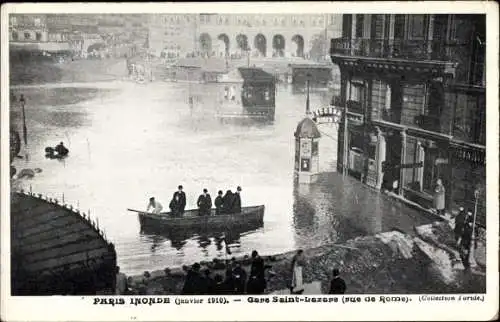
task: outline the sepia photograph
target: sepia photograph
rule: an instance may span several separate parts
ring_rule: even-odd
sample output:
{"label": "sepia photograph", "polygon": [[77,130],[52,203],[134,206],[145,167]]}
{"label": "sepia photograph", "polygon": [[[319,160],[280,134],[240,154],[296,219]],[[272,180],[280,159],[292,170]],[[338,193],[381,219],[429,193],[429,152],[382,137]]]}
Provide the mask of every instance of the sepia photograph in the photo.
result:
{"label": "sepia photograph", "polygon": [[[86,304],[109,304],[109,297],[131,302],[159,297],[184,296],[182,302],[204,294],[231,303],[233,296],[244,296],[241,302],[304,302],[320,296],[353,296],[346,301],[361,302],[361,295],[385,295],[388,302],[411,301],[407,296],[425,294],[423,301],[443,302],[459,296],[482,302],[487,294],[487,264],[492,265],[498,283],[498,258],[489,264],[487,252],[498,253],[498,235],[487,244],[487,213],[498,221],[498,210],[487,211],[486,141],[498,139],[498,132],[487,136],[486,57],[491,45],[487,40],[487,15],[483,13],[392,13],[388,10],[352,12],[253,12],[219,10],[173,9],[143,13],[38,11],[2,13],[2,58],[8,65],[8,73],[2,77],[2,147],[9,135],[10,155],[2,153],[2,177],[11,177],[2,189],[2,232],[8,231],[7,247],[2,246],[2,294],[15,298],[52,296],[91,297]],[[488,180],[498,181],[498,173],[488,172]]]}

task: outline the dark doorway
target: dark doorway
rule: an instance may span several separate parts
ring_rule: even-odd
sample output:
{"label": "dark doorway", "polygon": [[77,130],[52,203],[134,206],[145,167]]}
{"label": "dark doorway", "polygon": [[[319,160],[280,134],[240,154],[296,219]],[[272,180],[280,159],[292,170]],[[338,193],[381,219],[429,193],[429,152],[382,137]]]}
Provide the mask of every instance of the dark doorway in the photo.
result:
{"label": "dark doorway", "polygon": [[298,57],[304,57],[304,40],[303,36],[299,35],[296,35],[292,37],[292,41],[297,44],[297,49],[295,55]]}
{"label": "dark doorway", "polygon": [[266,57],[267,46],[267,42],[265,36],[262,34],[257,34],[254,41],[254,46],[262,56]]}
{"label": "dark doorway", "polygon": [[273,47],[274,51],[273,56],[276,57],[284,57],[285,42],[285,38],[282,35],[278,34],[273,37]]}

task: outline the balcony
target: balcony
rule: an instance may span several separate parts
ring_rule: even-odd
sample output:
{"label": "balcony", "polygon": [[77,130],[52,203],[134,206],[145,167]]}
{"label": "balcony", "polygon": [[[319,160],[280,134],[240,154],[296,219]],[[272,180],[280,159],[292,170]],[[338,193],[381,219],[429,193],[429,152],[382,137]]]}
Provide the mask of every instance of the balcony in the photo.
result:
{"label": "balcony", "polygon": [[355,39],[343,38],[335,38],[331,40],[330,55],[337,55],[356,56],[380,58],[395,58],[417,60],[432,60],[447,61],[451,59],[450,54],[459,50],[468,48],[467,44],[455,43],[444,43],[440,40],[419,40],[397,39],[375,39],[359,38]]}
{"label": "balcony", "polygon": [[415,124],[419,126],[421,129],[434,132],[441,132],[441,127],[440,120],[439,118],[427,115],[419,115],[415,117]]}

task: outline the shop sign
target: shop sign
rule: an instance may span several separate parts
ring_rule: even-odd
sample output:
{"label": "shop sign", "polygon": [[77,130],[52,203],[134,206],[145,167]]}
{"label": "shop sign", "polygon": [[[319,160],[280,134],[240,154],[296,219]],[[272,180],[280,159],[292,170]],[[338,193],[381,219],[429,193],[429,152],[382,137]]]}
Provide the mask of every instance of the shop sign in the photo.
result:
{"label": "shop sign", "polygon": [[448,164],[448,159],[446,158],[437,158],[435,161],[435,165],[444,164]]}

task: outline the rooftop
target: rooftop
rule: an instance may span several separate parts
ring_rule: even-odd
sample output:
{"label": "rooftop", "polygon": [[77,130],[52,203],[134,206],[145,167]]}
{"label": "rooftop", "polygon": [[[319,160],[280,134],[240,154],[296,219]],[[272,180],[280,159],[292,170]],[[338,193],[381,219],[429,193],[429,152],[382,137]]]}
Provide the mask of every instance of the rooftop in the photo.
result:
{"label": "rooftop", "polygon": [[316,124],[313,120],[308,117],[307,117],[298,123],[296,130],[294,134],[295,137],[306,138],[320,138],[321,136]]}

